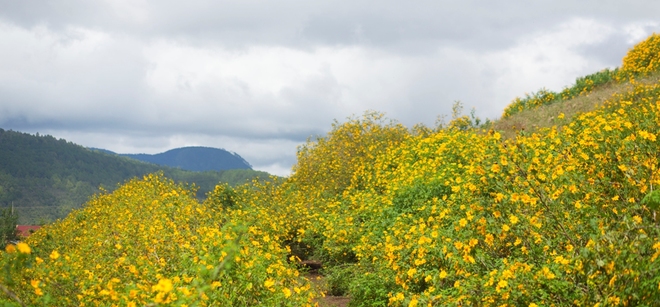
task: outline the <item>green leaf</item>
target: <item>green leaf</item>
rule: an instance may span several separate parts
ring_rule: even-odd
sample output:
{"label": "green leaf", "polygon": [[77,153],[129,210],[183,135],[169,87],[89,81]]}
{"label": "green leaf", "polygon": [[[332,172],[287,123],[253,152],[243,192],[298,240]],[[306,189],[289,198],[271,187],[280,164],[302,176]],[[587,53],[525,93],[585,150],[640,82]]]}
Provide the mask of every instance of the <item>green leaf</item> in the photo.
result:
{"label": "green leaf", "polygon": [[653,209],[656,210],[660,208],[660,190],[656,190],[656,191],[651,192],[648,194],[643,198],[641,204],[646,205],[649,209]]}

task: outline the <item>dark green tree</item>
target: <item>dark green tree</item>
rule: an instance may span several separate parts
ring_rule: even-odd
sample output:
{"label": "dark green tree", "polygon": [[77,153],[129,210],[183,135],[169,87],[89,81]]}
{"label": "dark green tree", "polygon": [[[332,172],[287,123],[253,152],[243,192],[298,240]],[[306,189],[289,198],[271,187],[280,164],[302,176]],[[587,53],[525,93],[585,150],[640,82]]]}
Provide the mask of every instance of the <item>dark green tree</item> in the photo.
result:
{"label": "dark green tree", "polygon": [[4,209],[0,210],[0,245],[3,250],[7,243],[13,240],[17,240],[18,238],[16,231],[18,216],[13,210],[9,208]]}

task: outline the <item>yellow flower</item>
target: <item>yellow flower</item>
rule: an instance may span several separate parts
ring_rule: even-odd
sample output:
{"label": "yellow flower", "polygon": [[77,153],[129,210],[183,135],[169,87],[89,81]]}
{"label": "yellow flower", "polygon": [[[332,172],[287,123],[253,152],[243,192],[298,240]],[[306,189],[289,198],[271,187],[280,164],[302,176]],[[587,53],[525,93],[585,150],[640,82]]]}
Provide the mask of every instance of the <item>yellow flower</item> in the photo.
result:
{"label": "yellow flower", "polygon": [[487,234],[484,241],[490,246],[492,246],[494,241],[494,238],[492,234]]}
{"label": "yellow flower", "polygon": [[19,252],[25,254],[30,254],[31,252],[31,248],[26,244],[27,243],[19,242],[16,246]]}
{"label": "yellow flower", "polygon": [[518,217],[514,216],[516,215],[511,215],[509,219],[511,223],[511,224],[515,225],[519,221]]}
{"label": "yellow flower", "polygon": [[39,296],[41,296],[43,295],[43,291],[39,288],[40,284],[40,281],[38,280],[32,280],[31,279],[30,284],[34,289],[34,293]]}
{"label": "yellow flower", "polygon": [[52,252],[49,257],[54,260],[58,259],[60,256],[60,254],[55,250],[53,251]]}
{"label": "yellow flower", "polygon": [[461,227],[465,227],[467,224],[468,223],[466,219],[464,218],[463,218],[459,220],[459,224]]}
{"label": "yellow flower", "polygon": [[167,293],[173,290],[173,285],[171,280],[166,278],[164,279],[160,279],[157,285],[152,286],[152,291],[154,292],[158,292]]}
{"label": "yellow flower", "polygon": [[546,267],[543,267],[542,270],[543,275],[548,279],[554,279],[556,277],[555,274]]}
{"label": "yellow flower", "polygon": [[5,249],[7,253],[12,253],[16,251],[16,249],[14,245],[13,244],[9,244],[7,245],[6,245]]}
{"label": "yellow flower", "polygon": [[580,201],[581,200],[577,200],[575,203],[575,207],[578,209],[582,208],[582,205]]}

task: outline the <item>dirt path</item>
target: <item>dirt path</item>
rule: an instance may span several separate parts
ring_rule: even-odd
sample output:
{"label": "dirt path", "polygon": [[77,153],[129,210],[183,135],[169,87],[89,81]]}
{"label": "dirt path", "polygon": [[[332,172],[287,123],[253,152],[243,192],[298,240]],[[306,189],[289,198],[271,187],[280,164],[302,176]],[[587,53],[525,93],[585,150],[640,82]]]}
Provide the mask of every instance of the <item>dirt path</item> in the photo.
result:
{"label": "dirt path", "polygon": [[[316,299],[320,307],[347,307],[350,300],[350,298],[345,296],[327,296]],[[318,270],[314,270],[307,273],[305,277],[309,280],[313,287],[319,292],[325,293],[329,292],[327,283],[324,276],[319,274]]]}
{"label": "dirt path", "polygon": [[344,307],[348,306],[350,299],[346,297],[327,296],[319,300],[319,306],[324,307]]}

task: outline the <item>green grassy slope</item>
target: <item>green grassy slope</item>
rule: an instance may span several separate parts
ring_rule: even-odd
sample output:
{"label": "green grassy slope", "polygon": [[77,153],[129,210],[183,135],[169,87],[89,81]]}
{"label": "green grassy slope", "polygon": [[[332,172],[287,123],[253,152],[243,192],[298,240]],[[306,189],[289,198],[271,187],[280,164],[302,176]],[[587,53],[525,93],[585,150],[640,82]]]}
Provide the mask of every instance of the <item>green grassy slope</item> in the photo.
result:
{"label": "green grassy slope", "polygon": [[[610,82],[597,87],[590,92],[563,100],[556,101],[550,104],[542,105],[532,109],[526,109],[512,115],[505,117],[493,122],[492,128],[499,131],[507,138],[512,138],[522,131],[529,133],[536,131],[541,128],[548,128],[554,126],[563,126],[571,122],[575,115],[591,111],[602,105],[605,101],[617,93],[625,92],[630,90],[635,86],[628,80],[620,82]],[[643,76],[634,81],[637,84],[654,84],[660,82],[660,73],[653,73],[647,76]]]}

